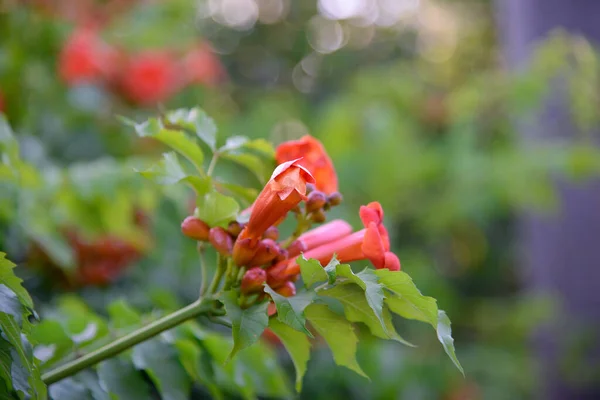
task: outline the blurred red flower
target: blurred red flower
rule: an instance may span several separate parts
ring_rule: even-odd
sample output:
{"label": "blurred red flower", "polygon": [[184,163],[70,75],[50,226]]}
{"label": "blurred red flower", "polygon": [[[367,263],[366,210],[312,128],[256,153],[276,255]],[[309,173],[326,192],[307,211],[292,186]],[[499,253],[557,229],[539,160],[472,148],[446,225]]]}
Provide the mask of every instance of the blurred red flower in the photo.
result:
{"label": "blurred red flower", "polygon": [[178,90],[181,82],[180,71],[177,64],[173,59],[172,55],[164,51],[146,51],[131,57],[121,73],[121,87],[128,98],[137,104],[146,105],[154,104],[166,100]]}
{"label": "blurred red flower", "polygon": [[189,52],[182,60],[182,68],[184,72],[186,83],[197,83],[209,86],[215,86],[224,77],[224,70],[218,58],[213,52],[211,48],[208,44],[201,44]]}
{"label": "blurred red flower", "polygon": [[59,64],[58,68],[61,79],[69,85],[73,85],[85,82],[95,81],[108,78],[115,72],[116,68],[117,51],[106,43],[100,38],[96,29],[89,27],[80,27],[75,29],[64,44],[59,57]]}

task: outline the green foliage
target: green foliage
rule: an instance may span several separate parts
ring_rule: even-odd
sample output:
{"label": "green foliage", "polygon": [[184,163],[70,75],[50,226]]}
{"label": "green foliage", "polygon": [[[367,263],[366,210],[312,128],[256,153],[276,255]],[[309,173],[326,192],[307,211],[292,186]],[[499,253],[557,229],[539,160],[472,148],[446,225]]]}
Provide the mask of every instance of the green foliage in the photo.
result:
{"label": "green foliage", "polygon": [[9,393],[15,393],[20,397],[45,400],[46,394],[46,387],[41,379],[39,364],[38,360],[34,357],[29,335],[31,328],[29,318],[37,318],[33,309],[33,303],[28,293],[21,285],[21,281],[13,272],[14,264],[5,258],[5,253],[0,252],[0,359],[2,367],[0,369],[0,380]]}

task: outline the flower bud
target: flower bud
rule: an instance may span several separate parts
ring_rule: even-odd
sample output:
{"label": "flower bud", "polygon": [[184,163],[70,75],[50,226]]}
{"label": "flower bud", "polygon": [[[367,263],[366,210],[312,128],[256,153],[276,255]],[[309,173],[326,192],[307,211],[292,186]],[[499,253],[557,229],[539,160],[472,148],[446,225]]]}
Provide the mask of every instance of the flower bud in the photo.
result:
{"label": "flower bud", "polygon": [[324,211],[320,209],[319,210],[313,211],[310,215],[311,222],[312,221],[316,223],[322,223],[326,221],[326,215]]}
{"label": "flower bud", "polygon": [[212,227],[209,232],[209,240],[212,246],[222,255],[227,256],[231,255],[232,250],[233,246],[233,241],[230,235],[223,228],[219,227]]}
{"label": "flower bud", "polygon": [[276,289],[275,292],[285,297],[291,297],[295,295],[296,293],[296,288],[293,282],[289,281],[286,281],[283,285]]}
{"label": "flower bud", "polygon": [[289,257],[290,258],[294,258],[299,255],[303,252],[307,250],[306,246],[303,241],[299,240],[295,240],[289,245],[287,249]]}
{"label": "flower bud", "polygon": [[307,183],[306,188],[306,193],[307,195],[316,190],[316,188],[315,184],[311,183]]}
{"label": "flower bud", "polygon": [[231,236],[236,237],[239,235],[243,228],[243,227],[244,226],[236,221],[231,221],[228,226],[227,231]]}
{"label": "flower bud", "polygon": [[266,239],[277,240],[279,237],[279,231],[277,227],[276,226],[272,226],[268,228],[263,235],[263,238]]}
{"label": "flower bud", "polygon": [[244,294],[248,294],[260,292],[263,290],[263,285],[266,281],[267,277],[266,271],[258,267],[256,267],[248,270],[244,275],[241,282],[241,292]]}
{"label": "flower bud", "polygon": [[336,206],[342,203],[343,197],[340,192],[334,192],[328,196],[327,201],[331,206]]}
{"label": "flower bud", "polygon": [[319,210],[327,203],[327,199],[326,195],[322,192],[318,191],[312,191],[308,196],[306,203],[306,211],[311,212]]}
{"label": "flower bud", "polygon": [[278,249],[278,253],[275,259],[276,262],[281,262],[279,261],[287,260],[289,257],[289,253],[287,250],[280,247]]}
{"label": "flower bud", "polygon": [[258,249],[257,242],[249,238],[241,239],[238,237],[233,247],[233,259],[236,265],[241,266],[249,265],[248,264],[252,259],[255,255]]}
{"label": "flower bud", "polygon": [[279,247],[277,243],[271,239],[264,239],[258,243],[258,249],[255,255],[249,263],[249,265],[254,266],[258,266],[267,264],[274,260],[279,254],[278,247]]}
{"label": "flower bud", "polygon": [[210,228],[205,222],[198,218],[193,216],[189,216],[184,219],[181,225],[181,229],[183,234],[193,239],[200,241],[207,241],[209,238],[209,232]]}

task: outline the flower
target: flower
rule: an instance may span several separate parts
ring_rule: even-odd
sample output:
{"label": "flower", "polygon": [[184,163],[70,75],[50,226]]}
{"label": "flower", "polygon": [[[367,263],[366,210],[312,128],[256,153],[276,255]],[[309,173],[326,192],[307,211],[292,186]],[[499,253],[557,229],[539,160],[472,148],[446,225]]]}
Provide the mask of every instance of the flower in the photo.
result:
{"label": "flower", "polygon": [[[344,263],[367,259],[378,269],[386,268],[392,271],[398,271],[401,267],[398,257],[390,251],[390,244],[387,230],[383,224],[383,211],[379,202],[373,202],[361,207],[359,213],[365,228],[361,230],[315,247],[303,253],[306,259],[316,259],[323,265],[328,264],[335,254],[340,262]],[[267,271],[269,285],[274,284],[280,284],[291,277],[297,275],[300,271],[299,265],[293,260],[285,260]],[[326,224],[322,228],[330,224]]]}
{"label": "flower", "polygon": [[114,72],[116,63],[117,53],[114,49],[102,41],[95,29],[87,27],[80,27],[75,30],[66,41],[59,55],[59,63],[58,67],[60,76],[63,81],[70,85],[97,80],[106,77]]}
{"label": "flower", "polygon": [[234,259],[238,265],[244,265],[252,259],[257,249],[257,244],[267,229],[281,220],[301,201],[306,199],[306,184],[315,182],[313,176],[295,160],[281,163],[274,171],[271,177],[253,204],[252,211],[248,223],[239,235],[234,245],[233,254]]}
{"label": "flower", "polygon": [[[302,243],[303,251],[307,251],[326,243],[331,242],[349,235],[352,233],[352,227],[345,221],[337,219],[306,232],[298,237],[297,241]],[[300,254],[299,253],[291,255],[292,256]]]}
{"label": "flower", "polygon": [[337,176],[332,162],[325,150],[321,142],[309,135],[306,135],[298,140],[288,141],[281,144],[277,147],[275,157],[278,163],[282,163],[291,160],[302,158],[299,163],[308,170],[314,177],[316,181],[315,185],[318,190],[323,192],[328,195],[338,191],[338,186]]}
{"label": "flower", "polygon": [[148,51],[135,55],[125,66],[122,77],[121,84],[126,96],[132,101],[139,104],[146,105],[152,104],[166,100],[178,90],[180,81],[180,76],[179,69],[169,53],[161,51]]}
{"label": "flower", "polygon": [[213,52],[211,48],[208,44],[201,44],[187,54],[182,61],[182,67],[185,77],[186,82],[202,84],[208,86],[214,86],[221,80],[224,75],[224,71],[219,60]]}

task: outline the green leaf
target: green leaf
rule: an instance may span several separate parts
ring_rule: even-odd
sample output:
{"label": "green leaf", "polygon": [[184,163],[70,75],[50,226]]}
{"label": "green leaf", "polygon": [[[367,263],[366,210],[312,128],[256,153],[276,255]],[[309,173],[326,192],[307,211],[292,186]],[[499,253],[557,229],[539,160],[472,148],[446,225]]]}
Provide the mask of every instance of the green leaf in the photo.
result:
{"label": "green leaf", "polygon": [[151,389],[149,384],[145,381],[140,373],[135,368],[131,362],[116,358],[112,358],[100,363],[98,367],[98,377],[102,385],[109,393],[114,398],[132,400],[145,400],[151,398]]}
{"label": "green leaf", "polygon": [[91,399],[91,393],[86,389],[84,385],[76,381],[72,378],[66,378],[49,386],[49,391],[50,397],[54,400],[78,400]]}
{"label": "green leaf", "polygon": [[277,293],[266,284],[263,291],[270,295],[276,305],[277,311],[277,318],[280,322],[284,323],[297,330],[311,337],[313,337],[312,333],[306,329],[306,319],[304,315],[304,311],[307,306],[312,303],[315,297],[315,292],[307,292],[299,293],[291,297],[285,297]]}
{"label": "green leaf", "polygon": [[110,303],[107,309],[113,328],[120,330],[125,328],[129,328],[141,325],[141,317],[139,313],[132,308],[122,299]]}
{"label": "green leaf", "polygon": [[243,200],[248,204],[252,204],[258,195],[259,191],[253,188],[248,188],[235,184],[223,182],[215,182],[215,186],[220,190],[223,189]]}
{"label": "green leaf", "polygon": [[275,157],[275,150],[270,142],[261,138],[250,140],[244,143],[243,147],[250,149],[255,150],[271,158]]}
{"label": "green leaf", "polygon": [[247,143],[249,139],[247,137],[243,136],[232,136],[228,138],[227,137],[226,143],[220,148],[218,149],[219,153],[225,153],[232,152],[238,150]]}
{"label": "green leaf", "polygon": [[328,282],[331,286],[335,281],[337,277],[337,268],[339,264],[339,262],[335,254],[334,255],[330,261],[329,261],[328,265],[324,267],[324,270],[328,277]]}
{"label": "green leaf", "polygon": [[202,350],[194,341],[187,339],[180,339],[175,342],[175,346],[177,349],[179,354],[179,358],[184,368],[188,374],[193,380],[206,386],[211,394],[212,398],[223,399],[223,394],[217,385],[215,385],[202,366]]}
{"label": "green leaf", "polygon": [[111,400],[109,393],[101,386],[97,377],[94,373],[88,370],[85,370],[74,375],[74,379],[79,383],[83,385],[91,394],[91,398],[94,400]]}
{"label": "green leaf", "polygon": [[315,283],[323,282],[328,280],[328,276],[321,265],[318,261],[314,259],[306,260],[302,254],[296,260],[300,267],[303,282],[306,288],[311,288]]}
{"label": "green leaf", "polygon": [[241,309],[238,304],[238,293],[235,291],[228,291],[223,294],[221,299],[226,308],[227,314],[233,323],[232,332],[234,343],[233,347],[227,359],[230,360],[239,351],[255,343],[268,325],[268,319],[267,312],[268,302],[256,304],[246,309]]}
{"label": "green leaf", "polygon": [[387,328],[382,316],[384,296],[382,285],[378,283],[378,278],[371,269],[365,269],[356,275],[348,264],[341,264],[336,266],[336,272],[338,277],[345,278],[359,286],[364,292],[364,297],[383,328],[386,330]]}
{"label": "green leaf", "polygon": [[391,311],[405,318],[427,322],[437,329],[438,317],[438,312],[436,300],[431,297],[423,296],[414,284],[409,275],[401,271],[390,271],[386,269],[381,269],[374,272],[379,278],[379,282],[390,292],[385,301]]}
{"label": "green leaf", "polygon": [[236,362],[236,373],[245,375],[247,377],[255,391],[262,397],[269,398],[289,398],[291,394],[289,382],[286,374],[278,362],[276,353],[271,347],[261,342],[259,342],[254,345],[243,350],[238,354]]}
{"label": "green leaf", "polygon": [[296,372],[296,391],[300,393],[302,386],[302,380],[307,368],[307,364],[310,357],[310,349],[311,345],[308,337],[304,334],[295,330],[273,318],[269,319],[269,327],[277,336],[281,341],[288,352],[294,365]]}
{"label": "green leaf", "polygon": [[357,348],[358,339],[354,331],[353,325],[343,317],[331,311],[326,305],[320,304],[312,304],[306,308],[305,313],[307,318],[316,331],[323,337],[328,344],[333,354],[333,358],[337,365],[344,366],[354,371],[365,378],[369,379],[358,363],[355,356]]}
{"label": "green leaf", "polygon": [[34,349],[34,355],[43,362],[45,368],[60,360],[71,352],[74,347],[74,343],[62,326],[57,320],[46,319],[37,324],[33,325],[30,336],[31,341],[37,346]]}
{"label": "green leaf", "polygon": [[15,292],[5,285],[0,283],[0,313],[10,314],[16,321],[19,326],[21,326],[23,317],[22,316],[25,309],[17,296]]}
{"label": "green leaf", "polygon": [[177,359],[177,355],[174,348],[160,339],[155,339],[139,344],[133,348],[132,360],[136,368],[145,370],[149,375],[161,394],[161,398],[165,400],[186,400],[189,398],[190,386],[190,382],[186,373],[183,367]]}
{"label": "green leaf", "polygon": [[13,269],[16,265],[4,257],[7,255],[0,251],[0,283],[8,287],[17,297],[21,304],[31,310],[33,309],[33,303],[29,294],[22,286],[22,280],[14,274]]}
{"label": "green leaf", "polygon": [[317,294],[334,298],[341,302],[344,308],[344,313],[347,319],[352,322],[360,322],[365,324],[370,330],[373,335],[385,339],[391,339],[410,346],[414,346],[399,336],[392,324],[391,315],[387,309],[381,309],[379,315],[376,313],[366,297],[366,291],[357,284],[353,283],[343,283],[319,292]]}
{"label": "green leaf", "polygon": [[12,316],[4,313],[0,313],[0,338],[9,344],[9,347],[3,342],[0,346],[3,350],[3,355],[10,351],[10,358],[12,361],[10,364],[12,386],[15,390],[20,391],[36,399],[41,399],[45,398],[46,392],[46,388],[41,379],[40,371],[34,358],[32,348],[25,334],[22,333],[20,327]]}
{"label": "green leaf", "polygon": [[264,162],[258,157],[252,154],[244,153],[227,153],[221,156],[221,158],[234,162],[245,167],[255,175],[261,184],[263,184],[268,181],[272,172],[272,168],[266,166]]}
{"label": "green leaf", "polygon": [[170,185],[178,183],[184,183],[191,187],[199,195],[203,195],[209,192],[211,185],[211,180],[207,177],[200,177],[195,175],[191,175],[186,172],[181,165],[176,154],[172,152],[168,153],[164,153],[161,161],[145,171],[136,170],[141,175],[162,185]]}
{"label": "green leaf", "polygon": [[204,160],[203,152],[196,142],[188,137],[184,132],[180,131],[162,129],[151,137],[153,137],[171,148],[189,160],[198,171],[203,171],[202,164]]}
{"label": "green leaf", "polygon": [[88,307],[82,300],[75,296],[64,296],[59,301],[60,320],[65,328],[65,331],[78,346],[82,348],[95,342],[95,341],[108,335],[109,331],[107,323],[92,311]]}
{"label": "green leaf", "polygon": [[217,226],[226,226],[231,221],[235,219],[239,211],[239,206],[235,199],[224,195],[215,191],[212,191],[202,197],[198,197],[197,201],[198,205],[196,209],[196,216],[212,227]]}
{"label": "green leaf", "polygon": [[456,355],[454,345],[454,341],[451,334],[451,324],[450,320],[446,314],[443,310],[438,310],[438,316],[437,335],[439,340],[442,344],[445,351],[455,365],[461,372],[464,377],[464,371]]}

